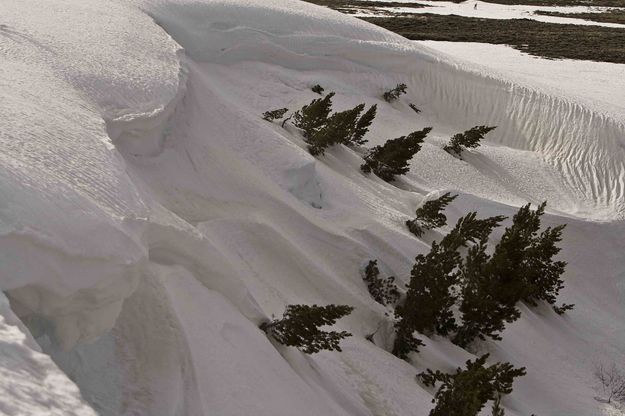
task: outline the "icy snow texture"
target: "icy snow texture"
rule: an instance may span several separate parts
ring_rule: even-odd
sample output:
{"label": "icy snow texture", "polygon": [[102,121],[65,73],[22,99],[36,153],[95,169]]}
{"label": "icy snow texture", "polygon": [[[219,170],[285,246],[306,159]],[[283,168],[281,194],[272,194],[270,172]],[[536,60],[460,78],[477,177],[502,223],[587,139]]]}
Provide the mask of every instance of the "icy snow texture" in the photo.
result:
{"label": "icy snow texture", "polygon": [[95,412],[85,403],[80,398],[78,389],[52,361],[50,357],[42,353],[36,343],[28,333],[28,331],[10,309],[9,302],[5,295],[0,292],[0,380],[0,415],[36,415],[65,416],[95,416]]}
{"label": "icy snow texture", "polygon": [[[471,208],[483,215],[512,214],[516,205],[549,199],[552,214],[547,223],[570,222],[564,257],[571,262],[564,299],[579,306],[564,319],[547,309],[524,310],[524,318],[510,327],[502,342],[482,345],[497,358],[528,366],[528,374],[505,402],[510,414],[599,414],[590,376],[593,361],[623,358],[623,244],[624,174],[622,94],[592,99],[504,77],[439,54],[383,30],[320,7],[291,0],[17,1],[3,1],[0,31],[0,94],[0,288],[8,293],[13,310],[27,324],[41,346],[80,387],[82,395],[102,415],[390,415],[427,414],[432,396],[413,381],[417,371],[427,366],[450,370],[471,356],[443,339],[430,339],[413,367],[363,339],[379,327],[376,343],[383,345],[391,326],[383,308],[371,301],[359,273],[370,258],[379,258],[381,268],[405,280],[414,257],[440,236],[436,231],[420,242],[402,226],[428,192],[454,188],[464,193],[450,210],[450,223]],[[321,161],[310,157],[296,131],[262,121],[261,112],[280,107],[298,108],[317,96],[309,90],[316,82],[336,92],[336,108],[377,103],[380,112],[368,137],[373,145],[431,124],[435,129],[404,180],[394,186],[359,173],[360,154],[345,148],[332,149]],[[339,325],[354,334],[341,353],[322,353],[312,357],[272,344],[256,326],[291,303],[346,303],[357,309]],[[440,149],[449,135],[481,123],[499,125],[486,145],[459,161]],[[382,92],[400,82],[407,82],[410,94],[391,106],[380,100]],[[424,111],[417,117],[406,103],[413,102]],[[60,411],[71,408],[61,403],[50,406]]]}

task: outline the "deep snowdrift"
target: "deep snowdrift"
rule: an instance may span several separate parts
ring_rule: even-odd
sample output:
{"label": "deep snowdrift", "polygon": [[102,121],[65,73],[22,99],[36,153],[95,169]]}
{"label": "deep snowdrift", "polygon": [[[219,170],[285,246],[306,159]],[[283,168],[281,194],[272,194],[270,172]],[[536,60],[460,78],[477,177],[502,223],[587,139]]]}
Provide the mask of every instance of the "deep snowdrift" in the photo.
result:
{"label": "deep snowdrift", "polygon": [[[463,194],[450,210],[450,222],[474,208],[482,215],[511,214],[520,203],[550,200],[550,223],[568,222],[564,256],[570,263],[564,301],[577,303],[577,309],[563,319],[547,309],[530,310],[506,332],[502,343],[486,343],[479,348],[529,369],[505,403],[510,414],[599,414],[591,377],[593,361],[623,359],[624,352],[622,225],[625,192],[624,109],[614,98],[598,101],[541,89],[461,65],[381,29],[323,8],[292,0],[39,1],[3,1],[0,31],[0,92],[0,288],[9,295],[14,313],[26,323],[39,344],[78,385],[83,396],[101,415],[426,415],[432,395],[415,382],[415,372],[426,367],[452,369],[470,356],[444,339],[430,339],[412,367],[363,338],[380,326],[379,346],[390,323],[383,308],[370,299],[359,272],[370,258],[378,258],[383,269],[405,280],[415,255],[426,250],[436,233],[419,242],[402,225],[428,192],[454,188]],[[335,108],[378,103],[380,112],[368,137],[373,145],[431,124],[435,129],[404,180],[394,186],[359,173],[360,155],[346,148],[334,149],[319,161],[311,157],[293,129],[284,130],[259,118],[263,111],[284,106],[295,109],[315,98],[309,87],[317,83],[337,93]],[[256,326],[291,303],[345,303],[357,308],[340,326],[354,334],[341,353],[321,353],[312,357],[272,344]],[[487,144],[459,162],[440,149],[449,135],[477,124],[499,125]],[[404,81],[410,90],[403,103],[389,105],[380,100],[382,91]],[[77,394],[69,390],[70,399],[49,402],[60,413],[76,408]],[[1,382],[3,407],[12,385]],[[20,399],[23,403],[39,402],[33,391]],[[410,101],[424,110],[418,117],[406,105]],[[35,373],[26,380],[33,385],[41,378]],[[35,368],[43,357],[22,365]]]}

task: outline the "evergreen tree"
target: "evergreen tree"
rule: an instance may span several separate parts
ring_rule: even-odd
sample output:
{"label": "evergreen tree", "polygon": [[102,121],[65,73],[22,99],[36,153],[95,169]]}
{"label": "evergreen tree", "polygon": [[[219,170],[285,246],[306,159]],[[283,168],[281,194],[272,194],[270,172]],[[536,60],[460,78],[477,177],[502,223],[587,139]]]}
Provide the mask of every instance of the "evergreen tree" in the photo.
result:
{"label": "evergreen tree", "polygon": [[288,112],[288,108],[281,108],[283,109],[279,109],[265,112],[262,116],[264,120],[271,122],[277,119],[282,119],[287,112]]}
{"label": "evergreen tree", "polygon": [[387,91],[383,94],[383,98],[389,103],[398,99],[402,94],[406,94],[407,86],[406,84],[401,83],[396,85],[396,87],[388,91]]}
{"label": "evergreen tree", "polygon": [[429,127],[422,130],[413,132],[407,136],[403,136],[395,139],[389,140],[383,145],[374,147],[365,157],[365,163],[361,166],[361,170],[366,173],[373,172],[382,179],[386,181],[391,181],[398,175],[402,175],[408,172],[409,168],[408,162],[421,148],[424,138],[432,129]]}
{"label": "evergreen tree", "polygon": [[322,95],[324,91],[324,88],[318,84],[316,84],[310,89],[314,92],[320,95]]}
{"label": "evergreen tree", "polygon": [[478,244],[470,247],[462,267],[462,301],[459,309],[462,315],[463,324],[452,339],[455,344],[465,348],[477,338],[484,340],[486,336],[496,340],[502,339],[499,333],[505,329],[505,323],[510,323],[519,318],[520,312],[516,306],[516,302],[509,302],[505,300],[503,294],[509,291],[508,282],[499,279],[496,263],[486,253],[486,246],[485,239]]}
{"label": "evergreen tree", "polygon": [[315,156],[324,154],[326,148],[338,144],[347,144],[356,127],[359,115],[364,110],[364,104],[360,104],[352,109],[340,112],[334,113],[320,129],[311,136],[304,139],[309,144],[308,148],[311,154]]}
{"label": "evergreen tree", "polygon": [[452,137],[448,145],[444,146],[444,150],[451,154],[454,154],[460,157],[463,148],[476,148],[480,146],[480,142],[486,134],[495,129],[497,127],[483,126],[476,126],[462,133],[458,133]]}
{"label": "evergreen tree", "polygon": [[412,220],[408,220],[406,224],[409,230],[418,237],[422,236],[425,230],[429,230],[434,228],[438,228],[446,225],[447,218],[442,212],[446,207],[450,203],[458,196],[456,195],[451,196],[451,193],[448,192],[438,198],[430,201],[426,201],[421,207],[416,210],[416,218]]}
{"label": "evergreen tree", "polygon": [[499,225],[507,217],[501,216],[496,216],[483,219],[476,219],[477,212],[471,212],[457,221],[456,225],[452,231],[443,238],[440,244],[449,250],[456,250],[462,247],[466,247],[468,242],[475,243],[487,239],[493,229]]}
{"label": "evergreen tree", "polygon": [[552,306],[554,311],[559,315],[562,315],[568,311],[574,309],[574,304],[563,304],[559,306],[555,305]]}
{"label": "evergreen tree", "polygon": [[512,226],[506,229],[493,255],[493,261],[497,263],[500,269],[499,273],[508,281],[515,283],[512,287],[513,293],[509,293],[507,298],[510,302],[522,300],[532,306],[536,305],[538,301],[543,300],[553,305],[560,290],[563,286],[562,275],[565,269],[566,263],[561,261],[554,261],[553,257],[559,253],[560,248],[555,245],[561,241],[562,232],[566,225],[549,228],[539,234],[541,226],[541,219],[547,202],[543,202],[535,211],[531,210],[530,204],[521,207],[514,217]]}
{"label": "evergreen tree", "polygon": [[376,115],[377,109],[377,105],[374,104],[359,118],[357,122],[349,139],[347,144],[352,145],[363,145],[368,141],[364,137],[367,132],[369,131],[369,127],[374,119]]}
{"label": "evergreen tree", "polygon": [[371,260],[368,264],[365,270],[365,275],[363,279],[366,283],[369,292],[375,301],[383,305],[395,304],[398,301],[400,294],[394,282],[395,278],[391,276],[385,279],[379,277],[380,272],[377,266],[377,260]]}
{"label": "evergreen tree", "polygon": [[395,311],[397,320],[396,325],[396,337],[392,354],[405,359],[408,352],[419,350],[409,348],[415,331],[428,335],[435,333],[446,335],[456,329],[456,323],[451,309],[457,298],[451,289],[458,280],[459,276],[458,268],[461,261],[459,254],[455,251],[447,249],[433,241],[430,253],[426,255],[418,255],[415,260],[408,289],[404,303],[398,306]]}
{"label": "evergreen tree", "polygon": [[429,416],[477,416],[480,411],[489,400],[497,400],[499,396],[511,393],[514,379],[526,374],[525,368],[514,368],[510,363],[497,363],[487,367],[485,365],[489,355],[486,354],[474,361],[468,360],[466,364],[466,369],[457,368],[455,374],[446,374],[439,371],[434,372],[429,369],[417,375],[425,385],[434,387],[438,381],[441,384],[432,401],[436,406],[429,414]]}
{"label": "evergreen tree", "polygon": [[295,126],[303,130],[303,134],[305,138],[309,139],[315,135],[321,128],[327,124],[329,115],[332,108],[332,99],[335,94],[336,93],[332,92],[322,98],[319,98],[314,100],[309,104],[305,106],[300,110],[294,113],[293,117]]}
{"label": "evergreen tree", "polygon": [[321,330],[320,327],[334,324],[337,320],[351,313],[354,307],[343,305],[330,305],[324,306],[310,305],[288,305],[281,319],[263,323],[260,328],[280,343],[284,345],[297,347],[307,354],[312,354],[324,350],[334,350],[341,351],[339,344],[341,340],[352,335],[345,331],[338,332]]}
{"label": "evergreen tree", "polygon": [[[476,338],[484,339],[489,337],[497,340],[501,338],[499,334],[505,327],[505,323],[513,322],[521,315],[516,305],[520,301],[524,301],[530,305],[536,305],[538,301],[543,300],[553,305],[563,284],[561,276],[566,263],[552,260],[559,251],[555,244],[560,241],[563,226],[548,229],[539,234],[541,224],[540,219],[544,212],[545,202],[532,212],[529,204],[520,208],[513,218],[513,224],[506,229],[492,256],[486,254],[486,236],[480,237],[480,243],[470,248],[462,268],[463,284],[461,309],[463,324],[452,341],[463,348],[468,345]],[[569,310],[573,305],[564,305]]]}

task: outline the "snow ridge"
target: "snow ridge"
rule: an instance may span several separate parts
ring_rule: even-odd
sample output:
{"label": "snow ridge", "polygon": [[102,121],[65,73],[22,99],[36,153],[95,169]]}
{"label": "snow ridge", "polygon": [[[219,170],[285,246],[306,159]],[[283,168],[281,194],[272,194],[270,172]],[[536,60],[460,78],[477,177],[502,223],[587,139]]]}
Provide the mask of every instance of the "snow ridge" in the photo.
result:
{"label": "snow ridge", "polygon": [[[550,311],[531,311],[505,334],[504,343],[484,345],[494,356],[532,369],[505,404],[511,415],[598,410],[585,379],[592,358],[623,357],[623,323],[616,318],[623,293],[620,223],[590,223],[586,219],[619,219],[623,209],[623,112],[602,113],[591,103],[533,89],[457,63],[381,29],[323,8],[291,0],[169,0],[29,2],[8,0],[0,32],[0,52],[8,63],[0,69],[0,121],[0,288],[8,294],[12,308],[42,347],[79,387],[83,396],[99,414],[194,415],[378,415],[427,414],[432,395],[414,383],[416,368],[363,339],[379,327],[381,336],[392,327],[384,308],[371,301],[359,273],[369,259],[378,258],[381,269],[406,280],[415,254],[426,251],[435,234],[420,242],[402,226],[427,193],[444,189],[463,191],[450,213],[450,223],[468,210],[479,209],[481,215],[512,214],[516,205],[549,199],[553,204],[548,224],[570,221],[573,238],[563,253],[572,265],[566,300],[579,304],[568,328]],[[316,96],[308,89],[317,82],[336,92],[336,108],[377,103],[380,112],[368,137],[372,146],[430,124],[436,128],[404,180],[394,185],[361,174],[359,151],[337,147],[321,160],[310,157],[294,129],[267,123],[258,116],[265,110],[286,106],[295,110]],[[354,334],[341,354],[306,355],[271,343],[256,326],[289,303],[346,303],[357,308],[341,325]],[[477,123],[499,125],[485,146],[459,162],[440,149],[447,137]],[[443,339],[429,339],[417,367],[453,368],[471,355]],[[408,83],[410,100],[424,110],[417,118],[405,104],[384,104],[380,93],[399,82]],[[560,342],[572,349],[544,366],[543,351]],[[588,281],[589,257],[604,263],[597,286]],[[587,235],[602,236],[588,253],[580,243]],[[553,367],[567,384],[553,382]],[[610,331],[596,324],[608,320]]]}

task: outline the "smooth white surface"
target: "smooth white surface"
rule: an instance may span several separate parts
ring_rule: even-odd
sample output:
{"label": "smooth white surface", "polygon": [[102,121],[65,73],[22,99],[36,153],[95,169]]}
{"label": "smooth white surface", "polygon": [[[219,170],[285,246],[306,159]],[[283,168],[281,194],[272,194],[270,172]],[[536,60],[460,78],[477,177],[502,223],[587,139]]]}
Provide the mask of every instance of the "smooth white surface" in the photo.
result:
{"label": "smooth white surface", "polygon": [[[527,374],[504,401],[508,415],[600,415],[604,406],[596,401],[591,367],[596,360],[622,361],[625,354],[623,224],[625,191],[623,138],[625,130],[620,84],[614,83],[613,95],[562,85],[487,65],[480,66],[405,40],[389,32],[320,7],[291,0],[188,0],[120,1],[4,1],[0,41],[0,94],[0,288],[11,296],[13,311],[3,310],[4,319],[14,313],[27,322],[41,346],[80,388],[82,395],[100,415],[397,415],[427,415],[432,393],[415,383],[415,374],[427,367],[450,371],[472,356],[441,338],[425,339],[426,345],[410,366],[364,338],[380,326],[377,344],[383,348],[392,325],[384,309],[370,298],[360,274],[368,259],[377,258],[383,270],[406,282],[415,255],[427,251],[431,241],[442,237],[437,230],[418,240],[403,225],[428,194],[451,189],[462,194],[448,211],[450,224],[471,209],[482,215],[511,214],[523,203],[550,200],[546,225],[568,222],[562,257],[570,262],[562,300],[578,307],[563,318],[545,307],[523,310],[523,317],[508,328],[501,343],[487,342],[478,347],[498,359],[529,367]],[[261,120],[262,111],[286,106],[296,110],[317,96],[309,88],[318,83],[336,94],[336,110],[362,103],[378,104],[378,116],[368,136],[371,146],[427,126],[435,127],[405,178],[394,185],[360,174],[361,153],[340,146],[321,159],[310,157],[297,131]],[[357,309],[337,326],[353,333],[341,352],[309,355],[271,343],[256,326],[292,303],[345,303]],[[459,161],[441,149],[451,135],[477,124],[499,125],[484,145]],[[69,415],[81,400],[68,378],[52,367],[69,392],[67,401],[49,401],[50,410]],[[380,99],[383,92],[400,82],[408,83],[409,94],[391,106]],[[39,399],[33,392],[18,398],[26,410]],[[45,356],[18,365],[36,369]],[[518,59],[529,74],[535,62]],[[411,101],[424,111],[417,116],[408,106]],[[34,386],[40,376],[25,377]],[[11,404],[4,394],[0,405]]]}

